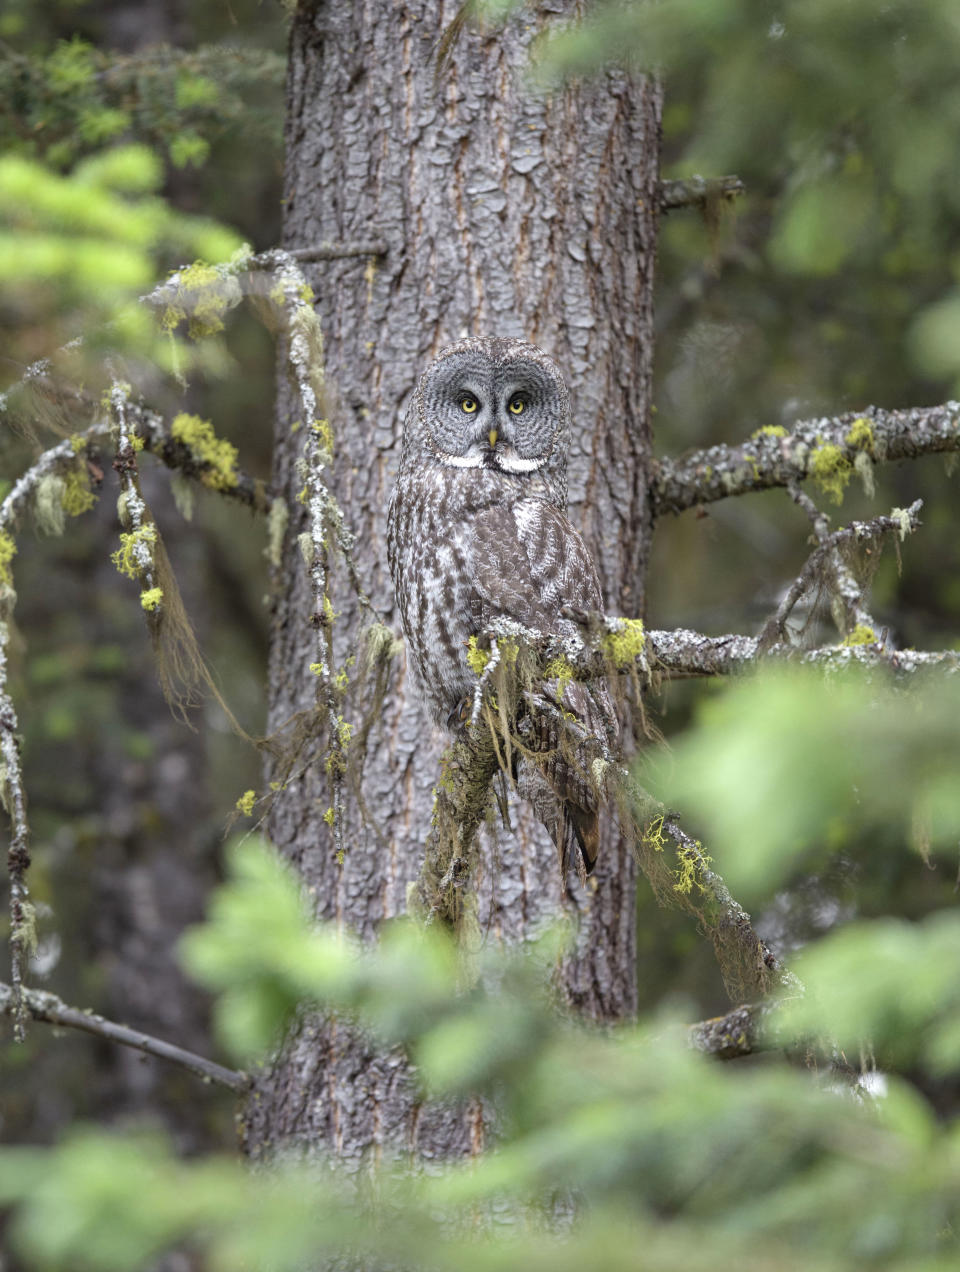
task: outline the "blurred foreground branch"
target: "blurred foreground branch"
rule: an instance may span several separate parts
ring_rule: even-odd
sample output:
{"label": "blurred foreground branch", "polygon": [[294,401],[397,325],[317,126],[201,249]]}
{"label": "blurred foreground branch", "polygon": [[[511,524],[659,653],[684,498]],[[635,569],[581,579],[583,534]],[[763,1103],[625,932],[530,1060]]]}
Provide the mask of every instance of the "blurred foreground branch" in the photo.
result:
{"label": "blurred foreground branch", "polygon": [[[73,1028],[175,1063],[207,1081],[216,1082],[238,1092],[246,1089],[249,1080],[245,1072],[228,1069],[198,1055],[134,1029],[111,1021],[95,1013],[70,1007],[53,993],[31,989],[22,989],[22,998],[27,1014],[35,1020],[57,1026]],[[13,1016],[17,1008],[15,992],[11,986],[0,982],[0,1013]]]}

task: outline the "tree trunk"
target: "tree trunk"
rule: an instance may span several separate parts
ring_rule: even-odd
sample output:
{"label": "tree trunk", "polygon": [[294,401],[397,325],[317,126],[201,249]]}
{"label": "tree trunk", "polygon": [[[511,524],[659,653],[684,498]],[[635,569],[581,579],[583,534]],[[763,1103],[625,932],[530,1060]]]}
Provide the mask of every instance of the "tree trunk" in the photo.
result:
{"label": "tree trunk", "polygon": [[[399,631],[386,560],[384,519],[398,459],[401,419],[418,375],[443,345],[468,334],[524,336],[554,354],[571,383],[575,425],[570,454],[570,512],[595,555],[610,612],[640,615],[651,524],[646,492],[652,349],[652,290],[657,207],[659,92],[654,81],[617,75],[539,96],[530,91],[529,47],[566,6],[553,2],[498,31],[459,30],[445,65],[438,68],[438,44],[461,5],[382,1],[364,5],[304,3],[292,22],[289,70],[284,243],[289,249],[377,235],[389,248],[374,267],[351,258],[307,267],[323,329],[335,451],[335,492],[357,537],[356,557],[363,584],[386,622]],[[271,820],[273,840],[299,868],[319,915],[369,939],[383,920],[404,913],[407,886],[419,873],[443,737],[431,731],[401,658],[371,739],[363,792],[379,833],[348,809],[345,859],[338,864],[323,812],[329,802],[322,760],[284,791]],[[481,1112],[419,1104],[402,1057],[375,1054],[342,1025],[305,1018],[272,1068],[261,1077],[247,1111],[247,1147],[257,1157],[282,1143],[327,1148],[353,1160],[380,1146],[429,1157],[476,1152],[484,1139]],[[612,826],[606,826],[595,888],[574,891],[567,903],[579,916],[577,947],[561,972],[571,1003],[598,1020],[628,1017],[635,1008],[634,861]],[[513,829],[484,844],[482,877],[477,881],[480,930],[489,939],[516,943],[529,937],[564,906],[555,848],[524,808],[516,808]],[[273,727],[313,702],[311,602],[294,535],[304,527],[293,518],[272,642],[270,704]],[[295,399],[281,382],[276,443],[277,478],[297,511]],[[361,616],[342,576],[332,582],[341,653],[357,632]]]}

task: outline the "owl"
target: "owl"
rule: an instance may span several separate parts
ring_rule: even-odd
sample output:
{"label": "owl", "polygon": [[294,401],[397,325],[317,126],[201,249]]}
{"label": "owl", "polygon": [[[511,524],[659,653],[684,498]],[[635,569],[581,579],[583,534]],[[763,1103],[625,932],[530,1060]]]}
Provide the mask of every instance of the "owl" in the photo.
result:
{"label": "owl", "polygon": [[[569,393],[557,364],[535,345],[509,338],[469,338],[443,349],[421,376],[404,422],[400,467],[388,514],[388,557],[410,661],[422,686],[425,704],[436,723],[453,730],[467,717],[477,677],[467,663],[469,639],[485,631],[493,619],[504,618],[544,631],[569,636],[577,631],[570,614],[600,612],[602,600],[596,569],[582,538],[566,517],[566,471],[570,421]],[[564,874],[569,861],[584,875],[595,866],[598,841],[596,786],[591,779],[592,761],[617,739],[617,717],[605,683],[547,683],[543,695],[576,724],[576,753],[558,749],[558,711],[524,721],[526,749],[542,753],[537,762],[520,759],[516,782],[557,845]]]}

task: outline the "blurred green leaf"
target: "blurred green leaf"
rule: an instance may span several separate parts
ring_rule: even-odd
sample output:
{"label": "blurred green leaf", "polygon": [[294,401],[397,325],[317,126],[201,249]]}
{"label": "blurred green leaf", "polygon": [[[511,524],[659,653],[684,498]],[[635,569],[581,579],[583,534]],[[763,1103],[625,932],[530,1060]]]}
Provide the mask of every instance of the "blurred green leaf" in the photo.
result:
{"label": "blurred green leaf", "polygon": [[720,870],[737,895],[756,902],[800,871],[820,867],[856,836],[870,831],[898,835],[901,846],[911,842],[917,818],[928,827],[930,850],[952,852],[960,831],[960,730],[960,685],[955,677],[902,690],[855,673],[825,675],[813,668],[766,672],[726,688],[702,704],[697,725],[676,742],[673,758],[648,756],[640,775],[673,807],[685,808],[703,827]]}

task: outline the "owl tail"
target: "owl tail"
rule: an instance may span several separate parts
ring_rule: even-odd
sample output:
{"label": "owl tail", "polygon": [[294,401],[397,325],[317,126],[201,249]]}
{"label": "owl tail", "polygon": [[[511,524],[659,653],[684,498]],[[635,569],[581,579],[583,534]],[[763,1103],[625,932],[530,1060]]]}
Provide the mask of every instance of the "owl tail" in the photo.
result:
{"label": "owl tail", "polygon": [[599,824],[596,812],[584,809],[567,802],[564,807],[563,819],[572,830],[579,852],[582,869],[581,881],[593,873],[596,864],[599,846]]}

